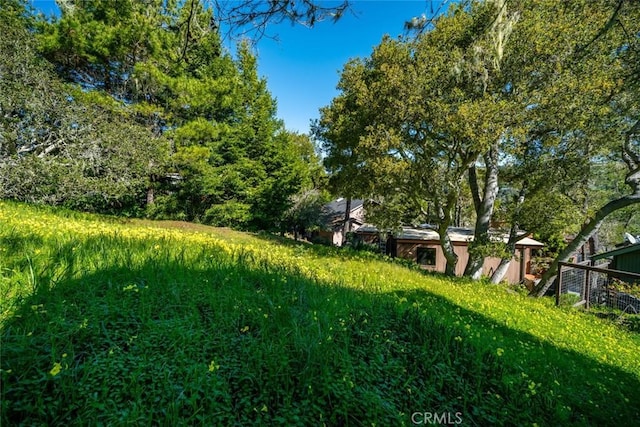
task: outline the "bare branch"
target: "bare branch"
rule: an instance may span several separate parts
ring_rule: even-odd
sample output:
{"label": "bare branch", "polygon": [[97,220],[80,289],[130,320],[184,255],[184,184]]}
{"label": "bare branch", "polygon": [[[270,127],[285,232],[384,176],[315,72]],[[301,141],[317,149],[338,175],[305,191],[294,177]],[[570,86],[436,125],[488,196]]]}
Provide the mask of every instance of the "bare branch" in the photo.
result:
{"label": "bare branch", "polygon": [[183,61],[188,62],[186,57],[189,45],[191,38],[191,27],[194,13],[195,5],[195,1],[191,0],[189,13],[184,24],[186,25],[183,48],[179,60],[176,62],[181,62]]}
{"label": "bare branch", "polygon": [[424,33],[426,31],[432,29],[435,25],[435,19],[443,13],[445,8],[450,2],[450,0],[440,0],[439,4],[435,8],[433,0],[430,2],[431,6],[430,11],[430,17],[423,13],[420,17],[414,17],[404,23],[404,28],[407,32],[414,31],[418,34]]}
{"label": "bare branch", "polygon": [[317,23],[325,20],[338,21],[346,12],[351,10],[351,0],[343,0],[335,6],[322,6],[320,1],[314,0],[303,0],[299,1],[289,0],[242,0],[238,1],[218,0],[212,0],[216,18],[220,24],[228,28],[228,36],[240,36],[253,35],[252,39],[259,39],[267,35],[267,27],[270,23],[279,24],[286,21],[311,28]]}

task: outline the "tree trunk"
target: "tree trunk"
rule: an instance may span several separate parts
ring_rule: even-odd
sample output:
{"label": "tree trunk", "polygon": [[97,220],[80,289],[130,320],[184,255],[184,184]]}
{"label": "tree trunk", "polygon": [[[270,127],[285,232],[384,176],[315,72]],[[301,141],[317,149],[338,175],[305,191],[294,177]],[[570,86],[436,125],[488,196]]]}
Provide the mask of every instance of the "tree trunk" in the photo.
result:
{"label": "tree trunk", "polygon": [[[458,258],[448,234],[448,228],[452,225],[455,213],[455,209],[458,200],[459,192],[455,191],[450,191],[445,198],[446,203],[444,206],[437,201],[437,209],[439,220],[437,231],[439,235],[439,242],[446,260],[445,274],[449,276],[455,276]],[[460,180],[463,178],[459,177],[457,178]]]}
{"label": "tree trunk", "polygon": [[449,223],[445,224],[441,224],[438,229],[439,237],[440,244],[444,254],[446,261],[445,274],[448,276],[455,276],[455,272],[458,259],[458,257],[454,250],[453,245],[449,237],[447,230]]}
{"label": "tree trunk", "polygon": [[600,248],[600,244],[598,235],[597,234],[593,234],[589,240],[589,247],[590,255],[592,256],[599,252]]}
{"label": "tree trunk", "polygon": [[152,185],[150,185],[147,190],[146,199],[146,205],[149,206],[153,205],[155,201],[155,198],[154,189]]}
{"label": "tree trunk", "polygon": [[491,277],[491,283],[498,284],[503,280],[515,255],[516,249],[516,245],[519,240],[517,232],[519,226],[518,222],[518,218],[522,204],[524,203],[526,191],[526,185],[523,185],[519,193],[516,206],[512,218],[508,241],[507,242],[507,255],[502,257],[499,265]]}
{"label": "tree trunk", "polygon": [[480,190],[478,184],[475,164],[471,166],[468,171],[468,178],[473,198],[476,215],[476,220],[474,232],[474,240],[469,246],[469,258],[465,269],[464,276],[471,277],[474,281],[480,279],[483,272],[484,258],[483,251],[473,251],[474,247],[481,247],[490,243],[489,234],[493,212],[499,188],[498,179],[497,151],[496,147],[492,147],[484,156],[486,167],[486,172],[484,180],[483,198],[480,197]]}
{"label": "tree trunk", "polygon": [[[516,245],[519,239],[517,233],[518,225],[516,221],[512,221],[512,223],[507,244],[507,255],[502,257],[499,265],[492,275],[491,280],[492,283],[497,284],[501,282],[506,274],[515,255],[516,249]],[[524,198],[524,192],[522,189],[520,195],[518,202],[520,205]]]}
{"label": "tree trunk", "polygon": [[[155,202],[155,193],[154,184],[157,180],[157,176],[153,173],[149,173],[149,180],[146,195],[146,207],[152,206]],[[150,161],[148,166],[150,171],[152,170],[153,166],[153,161]]]}
{"label": "tree trunk", "polygon": [[616,211],[640,202],[640,153],[636,152],[632,143],[632,136],[637,136],[640,132],[640,119],[627,132],[623,146],[622,157],[628,168],[629,172],[625,178],[625,183],[632,188],[633,193],[609,202],[597,211],[592,219],[585,224],[575,238],[554,260],[547,271],[543,276],[540,282],[531,290],[530,295],[540,296],[544,295],[552,283],[551,278],[555,276],[560,262],[566,262],[575,251],[586,243],[588,239],[596,233],[608,215]]}
{"label": "tree trunk", "polygon": [[346,200],[346,204],[344,222],[343,227],[342,246],[346,245],[347,239],[347,235],[351,230],[351,219],[350,215],[351,209],[351,198],[347,198]]}
{"label": "tree trunk", "polygon": [[512,261],[512,258],[509,259],[503,258],[500,261],[500,263],[494,272],[491,278],[491,283],[495,284],[499,284],[503,280],[507,273]]}

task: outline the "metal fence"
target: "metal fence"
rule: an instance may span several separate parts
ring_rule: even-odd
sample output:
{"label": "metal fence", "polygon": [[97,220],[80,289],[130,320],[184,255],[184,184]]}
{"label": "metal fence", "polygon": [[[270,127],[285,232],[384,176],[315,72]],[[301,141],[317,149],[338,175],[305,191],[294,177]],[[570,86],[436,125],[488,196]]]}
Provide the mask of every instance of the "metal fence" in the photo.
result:
{"label": "metal fence", "polygon": [[588,261],[579,264],[565,263],[560,263],[557,279],[556,294],[556,305],[569,304],[578,307],[582,306],[587,310],[592,306],[608,307],[621,310],[628,313],[640,314],[640,274],[632,273],[604,268],[600,266],[592,266]]}

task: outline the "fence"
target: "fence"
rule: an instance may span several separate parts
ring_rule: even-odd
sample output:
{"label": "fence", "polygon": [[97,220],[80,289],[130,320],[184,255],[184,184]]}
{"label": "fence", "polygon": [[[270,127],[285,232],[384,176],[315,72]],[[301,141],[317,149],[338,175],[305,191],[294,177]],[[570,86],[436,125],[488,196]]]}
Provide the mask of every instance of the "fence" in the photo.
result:
{"label": "fence", "polygon": [[[636,314],[640,313],[640,274],[593,266],[586,262],[577,264],[567,263],[560,263],[557,279],[556,294],[556,305],[570,303],[575,307],[583,306],[587,310],[593,305],[614,308]],[[636,285],[632,285],[635,281]]]}

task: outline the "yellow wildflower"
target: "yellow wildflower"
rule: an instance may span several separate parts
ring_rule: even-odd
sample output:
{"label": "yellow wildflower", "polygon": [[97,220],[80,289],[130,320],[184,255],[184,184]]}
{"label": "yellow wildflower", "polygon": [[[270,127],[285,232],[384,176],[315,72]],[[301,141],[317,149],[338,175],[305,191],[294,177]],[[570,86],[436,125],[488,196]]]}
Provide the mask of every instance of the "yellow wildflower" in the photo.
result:
{"label": "yellow wildflower", "polygon": [[60,363],[56,362],[53,367],[50,371],[49,373],[54,377],[58,375],[61,371],[62,370],[62,366]]}

